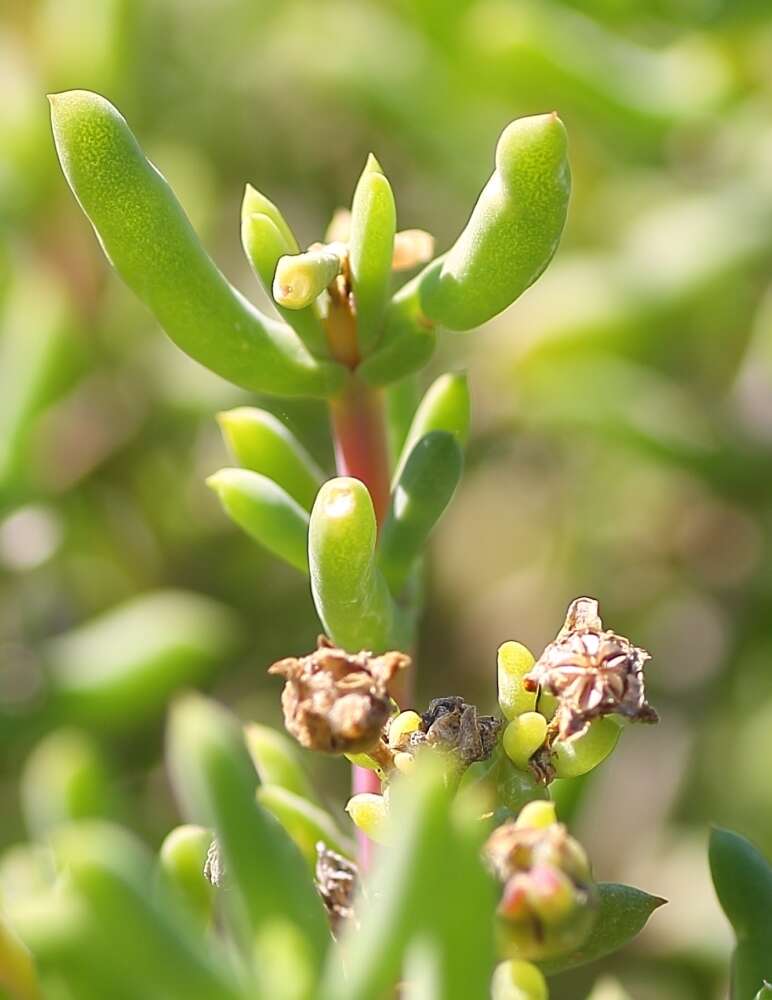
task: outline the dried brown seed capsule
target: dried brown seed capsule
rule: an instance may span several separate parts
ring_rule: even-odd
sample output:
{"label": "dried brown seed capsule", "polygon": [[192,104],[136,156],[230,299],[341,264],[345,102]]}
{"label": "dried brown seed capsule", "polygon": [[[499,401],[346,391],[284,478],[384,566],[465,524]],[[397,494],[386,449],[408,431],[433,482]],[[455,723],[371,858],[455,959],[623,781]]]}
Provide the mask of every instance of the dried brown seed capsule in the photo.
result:
{"label": "dried brown seed capsule", "polygon": [[491,716],[479,716],[475,706],[465,703],[461,697],[451,696],[433,700],[422,717],[421,730],[411,734],[411,744],[416,745],[424,743],[453,754],[463,767],[488,758],[492,752],[502,725],[501,721]]}
{"label": "dried brown seed capsule", "polygon": [[356,865],[341,855],[329,849],[321,841],[316,844],[317,858],[315,869],[315,884],[327,912],[334,936],[339,932],[343,924],[354,916],[353,902],[356,888],[358,872]]}
{"label": "dried brown seed capsule", "polygon": [[598,602],[584,596],[573,601],[568,610],[565,623],[555,640],[546,648],[532,669],[523,679],[524,688],[531,691],[539,689],[557,698],[558,704],[551,728],[560,740],[564,740],[584,734],[593,719],[615,713],[636,721],[658,722],[657,712],[646,702],[643,671],[643,665],[651,656],[644,650],[635,646],[626,638],[604,629],[598,613]]}
{"label": "dried brown seed capsule", "polygon": [[282,694],[282,705],[286,729],[306,748],[334,754],[365,752],[380,740],[382,730],[392,710],[388,687],[397,672],[410,664],[410,658],[404,654],[394,651],[375,656],[367,651],[351,654],[334,646],[325,636],[319,636],[317,649],[306,657],[284,659],[270,666],[269,673],[280,675],[287,679]]}

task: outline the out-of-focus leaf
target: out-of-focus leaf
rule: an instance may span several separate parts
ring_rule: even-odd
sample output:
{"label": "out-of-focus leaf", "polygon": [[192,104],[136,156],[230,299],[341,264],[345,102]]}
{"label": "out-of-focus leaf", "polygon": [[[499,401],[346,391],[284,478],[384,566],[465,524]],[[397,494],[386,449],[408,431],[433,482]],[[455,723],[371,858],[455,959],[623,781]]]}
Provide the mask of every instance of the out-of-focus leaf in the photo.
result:
{"label": "out-of-focus leaf", "polygon": [[709,850],[710,869],[715,889],[722,908],[734,930],[737,942],[732,965],[732,999],[737,1000],[752,996],[764,981],[772,979],[772,868],[759,851],[745,838],[728,830],[716,828],[711,831]]}
{"label": "out-of-focus leaf", "polygon": [[152,897],[153,859],[134,838],[122,829],[95,821],[86,821],[58,831],[55,850],[60,864],[67,873],[66,892],[72,894],[84,913],[87,932],[81,939],[80,946],[97,967],[109,965],[113,975],[132,996],[173,1000],[235,1000],[242,996],[224,962],[219,960],[213,947],[203,947],[190,926],[178,919],[166,896]]}
{"label": "out-of-focus leaf", "polygon": [[41,838],[58,826],[80,819],[112,816],[115,808],[115,797],[107,765],[99,748],[91,737],[75,729],[61,729],[50,734],[35,748],[25,764],[20,783],[21,798],[27,827],[32,835]]}
{"label": "out-of-focus leaf", "polygon": [[201,682],[234,651],[241,638],[241,627],[229,609],[207,597],[189,592],[166,590],[141,595],[46,643],[43,654],[53,691],[67,714],[102,727],[125,726],[141,723],[161,708],[179,686]]}
{"label": "out-of-focus leaf", "polygon": [[551,975],[592,962],[623,947],[639,933],[655,909],[667,901],[630,886],[612,883],[598,883],[600,904],[597,919],[588,938],[581,947],[563,957],[537,963],[546,974]]}
{"label": "out-of-focus leaf", "polygon": [[270,552],[302,572],[308,572],[307,538],[309,517],[307,511],[280,486],[265,476],[247,469],[225,468],[207,478],[207,485],[215,491],[229,517],[251,537]]}
{"label": "out-of-focus leaf", "polygon": [[317,858],[316,844],[321,841],[329,848],[353,859],[355,851],[353,842],[340,832],[331,816],[323,808],[292,792],[278,785],[262,784],[257,791],[257,797],[260,804],[278,820],[297,845],[313,869]]}
{"label": "out-of-focus leaf", "polygon": [[253,407],[239,407],[219,414],[218,418],[223,434],[239,465],[269,478],[279,485],[305,509],[310,510],[324,475],[299,441],[279,419],[269,412]]}
{"label": "out-of-focus leaf", "polygon": [[470,400],[468,383],[466,375],[462,373],[446,373],[435,380],[427,390],[415,411],[397,462],[392,482],[398,481],[407,460],[418,441],[432,431],[445,431],[454,435],[463,448],[468,437],[470,421]]}
{"label": "out-of-focus leaf", "polygon": [[190,695],[178,701],[172,709],[168,737],[168,758],[173,784],[185,812],[193,822],[200,821],[215,831],[230,888],[222,895],[246,950],[251,950],[255,939],[270,923],[280,919],[297,928],[307,941],[313,969],[319,967],[329,940],[326,917],[301,853],[274,818],[256,801],[257,776],[244,743],[241,728],[225,710],[200,696]]}
{"label": "out-of-focus leaf", "polygon": [[463,460],[461,448],[455,436],[447,432],[436,431],[426,435],[416,443],[393,489],[390,509],[381,531],[378,554],[379,565],[393,593],[397,595],[401,592],[416,561],[420,556],[430,534],[441,517],[453,496],[461,475]]}
{"label": "out-of-focus leaf", "polygon": [[317,797],[302,764],[298,744],[283,733],[271,727],[251,722],[245,728],[244,733],[247,747],[262,784],[279,786],[294,794],[311,802],[317,801]]}
{"label": "out-of-focus leaf", "polygon": [[0,916],[0,995],[7,995],[10,1000],[42,1000],[42,994],[33,961],[27,948]]}
{"label": "out-of-focus leaf", "polygon": [[17,477],[23,478],[25,451],[34,418],[65,381],[76,351],[70,329],[72,321],[64,287],[39,263],[31,259],[17,264],[5,306],[0,299],[0,504],[6,492],[12,490]]}
{"label": "out-of-focus leaf", "polygon": [[464,811],[460,814],[452,807],[452,794],[436,759],[424,759],[410,778],[396,782],[391,795],[392,848],[381,848],[367,890],[370,903],[363,915],[360,929],[353,930],[345,940],[346,974],[344,978],[334,958],[327,968],[320,995],[325,1000],[377,1000],[397,978],[407,950],[416,940],[429,941],[441,952],[442,996],[445,1000],[483,1000],[488,994],[493,962],[493,930],[494,888],[478,857],[485,828]]}
{"label": "out-of-focus leaf", "polygon": [[211,831],[193,823],[175,827],[165,838],[159,851],[159,868],[162,882],[169,891],[177,894],[180,901],[204,927],[210,919],[213,911],[214,886],[203,875],[212,839]]}

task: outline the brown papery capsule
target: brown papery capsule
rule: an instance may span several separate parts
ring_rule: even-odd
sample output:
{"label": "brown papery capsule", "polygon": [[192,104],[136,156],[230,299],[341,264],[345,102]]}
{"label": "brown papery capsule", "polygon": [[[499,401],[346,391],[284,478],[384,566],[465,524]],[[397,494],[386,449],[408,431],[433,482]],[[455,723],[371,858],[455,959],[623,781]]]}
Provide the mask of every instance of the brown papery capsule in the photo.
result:
{"label": "brown papery capsule", "polygon": [[300,658],[290,657],[274,663],[268,671],[286,678],[281,700],[286,729],[305,748],[334,754],[359,753],[372,748],[380,739],[382,730],[393,710],[388,686],[398,671],[409,665],[410,657],[400,652],[393,651],[376,656],[366,651],[350,654],[334,645],[322,635],[315,652]]}
{"label": "brown papery capsule", "polygon": [[555,697],[558,703],[551,728],[560,740],[579,736],[586,732],[591,721],[609,714],[618,714],[632,720],[651,723],[658,721],[657,712],[646,702],[643,667],[650,654],[627,639],[603,628],[598,612],[598,602],[591,598],[581,597],[572,602],[568,609],[565,623],[555,640],[548,645],[532,669],[523,679],[523,686],[530,691],[540,690]]}

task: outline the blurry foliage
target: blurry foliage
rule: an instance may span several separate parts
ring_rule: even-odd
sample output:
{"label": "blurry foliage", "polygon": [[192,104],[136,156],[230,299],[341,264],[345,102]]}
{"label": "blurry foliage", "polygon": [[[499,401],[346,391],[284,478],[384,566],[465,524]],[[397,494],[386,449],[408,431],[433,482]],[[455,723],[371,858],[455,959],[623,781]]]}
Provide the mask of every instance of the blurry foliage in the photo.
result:
{"label": "blurry foliage", "polygon": [[[635,998],[720,996],[730,942],[710,890],[705,853],[707,819],[738,828],[772,852],[772,793],[767,764],[772,748],[772,522],[772,14],[766,0],[459,0],[288,0],[280,4],[242,0],[6,0],[0,15],[0,761],[0,893],[15,879],[44,879],[43,860],[10,845],[45,828],[47,805],[16,791],[22,764],[39,773],[62,740],[87,756],[96,745],[110,759],[110,807],[157,843],[173,821],[160,774],[160,708],[179,684],[208,684],[245,717],[271,723],[278,711],[263,669],[273,658],[310,648],[317,624],[304,580],[242,540],[202,481],[224,462],[213,413],[250,398],[194,366],[156,335],[150,318],[107,268],[59,173],[48,126],[45,92],[79,86],[105,92],[130,118],[226,273],[244,290],[255,291],[238,246],[238,204],[249,180],[282,204],[301,239],[310,239],[340,203],[369,148],[376,149],[401,197],[400,226],[428,228],[444,248],[489,168],[490,136],[515,115],[559,108],[571,136],[575,194],[563,247],[545,279],[475,339],[445,338],[443,363],[469,366],[475,402],[469,473],[436,539],[428,620],[421,639],[421,694],[441,688],[490,700],[495,646],[510,636],[541,649],[560,610],[578,591],[598,595],[609,617],[655,655],[648,682],[664,720],[656,740],[631,738],[570,805],[583,840],[600,864],[599,876],[653,887],[672,901],[631,957],[606,963]],[[317,405],[280,403],[280,416],[310,441],[324,441]],[[99,812],[106,788],[64,789],[52,775],[54,794],[73,794],[83,815]],[[328,471],[331,461],[320,442],[313,457]],[[325,770],[327,794],[343,793]]]}

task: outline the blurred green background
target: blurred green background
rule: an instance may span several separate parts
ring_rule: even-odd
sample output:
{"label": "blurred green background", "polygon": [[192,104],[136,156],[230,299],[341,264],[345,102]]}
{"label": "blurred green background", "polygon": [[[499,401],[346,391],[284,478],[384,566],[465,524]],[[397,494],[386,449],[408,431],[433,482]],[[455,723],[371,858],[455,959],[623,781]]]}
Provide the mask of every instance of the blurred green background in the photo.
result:
{"label": "blurred green background", "polygon": [[[219,264],[244,293],[260,298],[239,246],[238,219],[243,184],[250,181],[280,205],[303,242],[317,240],[334,208],[346,204],[368,151],[375,151],[397,193],[400,226],[431,230],[442,250],[458,232],[490,168],[496,135],[513,116],[558,109],[569,130],[575,189],[563,245],[548,272],[515,306],[477,333],[444,336],[433,370],[470,369],[475,425],[464,482],[432,546],[428,609],[419,652],[419,702],[455,692],[492,710],[496,646],[515,637],[541,652],[579,592],[598,596],[606,623],[652,651],[648,684],[662,724],[627,732],[618,751],[564,807],[603,879],[631,882],[670,899],[632,949],[606,964],[638,999],[722,997],[730,940],[710,887],[706,857],[707,823],[732,825],[772,853],[772,9],[766,0],[98,0],[4,0],[0,16],[0,797],[0,897],[10,901],[34,877],[16,844],[44,831],[59,762],[70,753],[104,757],[102,787],[83,782],[83,812],[108,806],[155,845],[176,819],[161,760],[164,705],[181,685],[205,685],[245,718],[278,723],[278,687],[264,673],[273,659],[310,650],[318,627],[305,580],[258,549],[226,521],[203,479],[226,461],[214,414],[252,399],[183,358],[110,270],[62,178],[51,142],[45,93],[75,87],[98,90],[117,104],[174,188]],[[330,472],[321,408],[260,400],[295,427]],[[340,815],[348,777],[340,764],[310,762]],[[554,991],[565,998],[584,996],[598,970],[590,969]]]}

